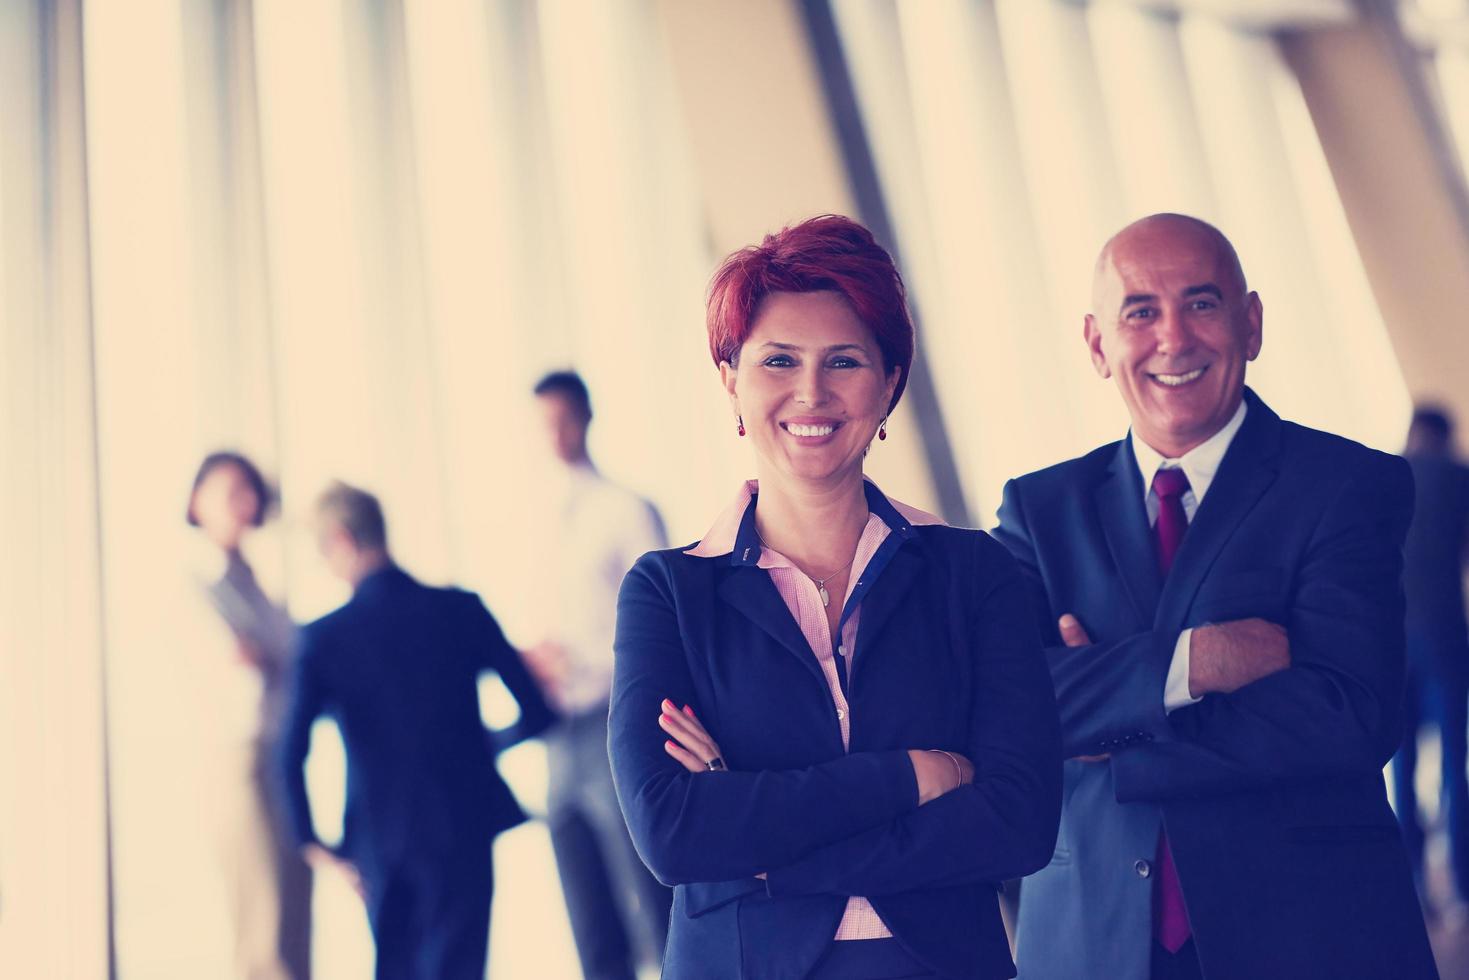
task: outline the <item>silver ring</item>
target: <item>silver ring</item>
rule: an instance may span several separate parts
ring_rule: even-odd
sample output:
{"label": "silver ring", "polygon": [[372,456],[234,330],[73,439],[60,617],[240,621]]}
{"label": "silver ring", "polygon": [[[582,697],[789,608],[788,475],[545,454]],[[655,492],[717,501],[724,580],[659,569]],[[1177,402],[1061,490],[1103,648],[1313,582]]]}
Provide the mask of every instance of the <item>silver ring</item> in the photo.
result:
{"label": "silver ring", "polygon": [[721,757],[717,756],[706,762],[707,771],[725,771],[727,768]]}

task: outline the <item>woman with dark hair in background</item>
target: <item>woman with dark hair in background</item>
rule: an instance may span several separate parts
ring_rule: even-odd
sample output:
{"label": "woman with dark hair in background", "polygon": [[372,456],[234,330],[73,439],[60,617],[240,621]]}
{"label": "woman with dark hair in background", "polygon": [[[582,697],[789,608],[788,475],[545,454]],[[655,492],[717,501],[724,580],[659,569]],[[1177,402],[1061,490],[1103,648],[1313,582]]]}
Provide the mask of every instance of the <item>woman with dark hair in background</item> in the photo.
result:
{"label": "woman with dark hair in background", "polygon": [[224,863],[236,975],[243,980],[304,980],[309,977],[311,872],[284,835],[272,760],[284,707],[287,671],[296,629],[285,610],[265,595],[241,549],[247,534],[264,524],[274,498],[258,467],[236,452],[217,452],[206,457],[195,476],[187,508],[187,523],[199,529],[206,544],[194,577],[213,614],[217,643],[190,653],[197,676],[198,711],[213,760],[213,778],[207,790]]}
{"label": "woman with dark hair in background", "polygon": [[1019,570],[1006,551],[982,532],[948,527],[931,515],[891,500],[863,476],[863,460],[902,394],[913,355],[913,331],[898,270],[867,230],[846,218],[826,215],[789,228],[729,257],[714,278],[708,301],[709,346],[726,388],[737,433],[754,443],[757,473],[696,546],[644,555],[622,585],[617,621],[609,745],[619,797],[637,848],[657,877],[676,886],[665,978],[995,978],[1015,975],[996,899],[997,883],[1040,869],[1052,856],[1060,808],[1060,741],[1053,691]]}

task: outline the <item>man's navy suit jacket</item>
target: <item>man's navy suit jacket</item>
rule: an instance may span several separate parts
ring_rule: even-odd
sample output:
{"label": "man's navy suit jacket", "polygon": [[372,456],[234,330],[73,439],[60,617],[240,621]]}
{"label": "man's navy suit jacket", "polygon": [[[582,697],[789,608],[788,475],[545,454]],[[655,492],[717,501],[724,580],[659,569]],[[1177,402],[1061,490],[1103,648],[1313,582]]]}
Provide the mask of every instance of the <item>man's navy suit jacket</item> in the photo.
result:
{"label": "man's navy suit jacket", "polygon": [[[1021,980],[1147,980],[1151,947],[1153,873],[1161,823],[1167,829],[1204,975],[1211,980],[1270,978],[1419,978],[1436,976],[1396,820],[1386,800],[1382,769],[1400,739],[1404,668],[1402,546],[1412,507],[1412,481],[1403,460],[1280,419],[1249,390],[1247,415],[1185,535],[1170,576],[1161,582],[1139,473],[1128,439],[1007,484],[996,534],[1025,569],[1034,589],[1062,720],[1065,765],[1063,819],[1054,857],[1022,889],[1017,958]],[[1288,670],[1166,714],[1163,685],[1182,629],[1250,617],[1262,617],[1287,628],[1292,662]],[[1074,649],[1060,644],[1056,619],[1075,613],[1095,643]],[[1073,757],[1106,754],[1110,761],[1089,763]]]}
{"label": "man's navy suit jacket", "polygon": [[[542,731],[554,718],[525,667],[478,596],[467,591],[426,587],[392,565],[362,580],[348,604],[303,628],[280,757],[291,829],[299,845],[315,841],[302,771],[313,720],[329,713],[338,723],[346,749],[347,785],[343,840],[338,852],[355,863],[369,884],[391,869],[411,862],[452,860],[456,853],[483,854],[495,834],[526,819],[495,767],[495,750]],[[481,720],[477,680],[486,671],[496,671],[519,704],[522,716],[510,732],[488,733]]]}
{"label": "man's navy suit jacket", "polygon": [[[1052,851],[1060,798],[1060,756],[1055,708],[1023,582],[1012,558],[984,533],[941,526],[910,526],[870,483],[869,505],[893,530],[857,584],[865,593],[849,682],[850,752],[844,750],[834,702],[818,661],[759,559],[751,505],[733,553],[712,559],[668,550],[645,555],[628,574],[620,594],[609,743],[618,795],[639,853],[657,877],[675,889],[664,972],[668,980],[800,980],[830,946],[849,896],[866,896],[901,943],[939,976],[950,978],[1010,977],[1014,972],[997,903],[996,883],[1040,867]],[[689,773],[666,754],[658,718],[663,698],[692,706],[720,746],[730,772]],[[919,807],[908,748],[962,752],[974,762],[975,782]]]}

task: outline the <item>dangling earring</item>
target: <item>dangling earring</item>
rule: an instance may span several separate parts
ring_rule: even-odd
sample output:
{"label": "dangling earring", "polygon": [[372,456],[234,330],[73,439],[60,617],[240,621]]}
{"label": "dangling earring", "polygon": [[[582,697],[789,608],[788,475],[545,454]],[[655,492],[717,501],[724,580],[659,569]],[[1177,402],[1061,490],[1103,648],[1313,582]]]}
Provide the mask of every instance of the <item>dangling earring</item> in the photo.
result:
{"label": "dangling earring", "polygon": [[879,440],[884,440],[887,438],[886,429],[886,417],[884,417],[880,423],[878,434]]}
{"label": "dangling earring", "polygon": [[746,434],[746,430],[743,424],[742,415],[737,415],[737,432],[739,437],[744,437]]}

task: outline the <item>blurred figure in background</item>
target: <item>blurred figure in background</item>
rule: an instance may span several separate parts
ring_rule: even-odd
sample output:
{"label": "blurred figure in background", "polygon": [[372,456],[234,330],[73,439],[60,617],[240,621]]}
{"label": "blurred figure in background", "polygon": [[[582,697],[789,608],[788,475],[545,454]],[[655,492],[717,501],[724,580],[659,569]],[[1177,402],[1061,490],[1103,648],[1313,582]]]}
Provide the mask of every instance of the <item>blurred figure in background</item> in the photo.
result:
{"label": "blurred figure in background", "polygon": [[641,554],[667,546],[661,518],[651,504],[601,477],[587,453],[587,431],[593,414],[587,388],[576,372],[547,374],[534,388],[545,422],[549,442],[567,477],[550,545],[556,612],[554,634],[527,654],[532,669],[564,719],[548,736],[548,816],[551,838],[581,964],[587,980],[629,980],[636,975],[637,945],[645,962],[658,965],[666,938],[672,892],[654,879],[636,854],[617,802],[607,754],[607,718],[612,679],[614,626],[617,594],[624,576]]}
{"label": "blurred figure in background", "polygon": [[1463,573],[1469,538],[1469,470],[1452,455],[1452,424],[1446,412],[1423,405],[1414,411],[1404,451],[1415,479],[1415,510],[1404,548],[1408,674],[1404,740],[1391,765],[1397,810],[1424,907],[1432,912],[1423,878],[1424,829],[1421,825],[1414,784],[1419,731],[1425,724],[1438,728],[1442,757],[1441,819],[1450,843],[1452,877],[1460,903],[1469,900],[1469,787],[1466,783],[1466,728],[1469,724],[1469,644],[1463,589]]}
{"label": "blurred figure in background", "polygon": [[[364,897],[377,952],[377,979],[483,980],[493,885],[492,848],[494,836],[526,819],[495,767],[495,753],[545,729],[553,717],[521,661],[478,596],[464,590],[423,586],[398,567],[390,557],[381,507],[372,494],[337,483],[321,496],[316,513],[318,544],[330,571],[353,586],[349,603],[303,628],[280,756],[292,832],[312,865],[340,870]],[[347,759],[347,793],[341,845],[329,850],[314,834],[303,772],[313,721],[322,714],[331,714],[339,725]],[[477,680],[484,671],[496,671],[521,708],[518,723],[503,731],[487,732],[481,720]]]}
{"label": "blurred figure in background", "polygon": [[195,653],[200,720],[212,727],[199,735],[212,743],[213,779],[206,794],[214,812],[226,874],[226,892],[233,933],[235,974],[244,980],[305,980],[309,977],[311,872],[288,840],[271,763],[280,729],[289,660],[296,630],[286,611],[265,595],[241,549],[247,534],[265,523],[273,497],[259,469],[242,454],[219,451],[206,457],[195,475],[187,509],[187,522],[201,531],[204,542],[194,576],[215,617],[219,643]]}

